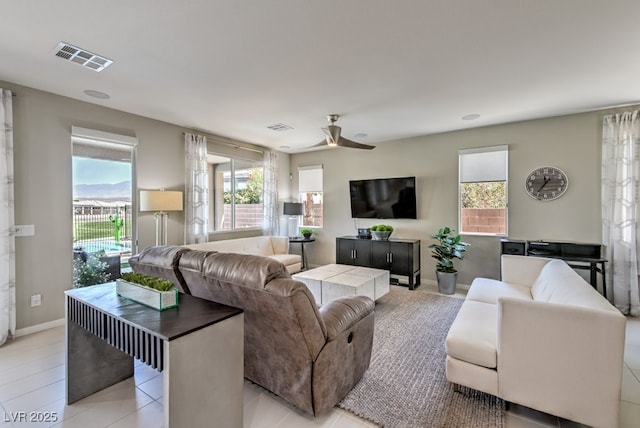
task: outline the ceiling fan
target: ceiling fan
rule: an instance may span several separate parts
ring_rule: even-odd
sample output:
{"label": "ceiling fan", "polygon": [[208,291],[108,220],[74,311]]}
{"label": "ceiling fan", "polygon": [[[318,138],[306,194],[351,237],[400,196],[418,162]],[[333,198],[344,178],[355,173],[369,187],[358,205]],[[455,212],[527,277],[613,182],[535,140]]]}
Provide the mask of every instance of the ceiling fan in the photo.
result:
{"label": "ceiling fan", "polygon": [[326,128],[322,128],[326,136],[324,141],[312,147],[328,146],[331,147],[344,147],[362,149],[371,150],[375,148],[375,146],[367,145],[363,144],[341,137],[341,127],[334,124],[340,116],[335,114],[333,115],[328,115],[327,118],[330,124]]}

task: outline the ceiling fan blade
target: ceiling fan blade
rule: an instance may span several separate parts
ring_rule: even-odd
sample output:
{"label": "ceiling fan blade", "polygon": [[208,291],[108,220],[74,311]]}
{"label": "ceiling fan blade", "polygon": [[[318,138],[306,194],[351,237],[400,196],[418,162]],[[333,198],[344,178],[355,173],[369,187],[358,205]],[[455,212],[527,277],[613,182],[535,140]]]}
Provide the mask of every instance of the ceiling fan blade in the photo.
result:
{"label": "ceiling fan blade", "polygon": [[371,150],[375,148],[375,146],[367,145],[355,142],[355,141],[350,140],[343,137],[340,137],[338,142],[338,146],[343,147],[347,147],[351,148],[362,149]]}

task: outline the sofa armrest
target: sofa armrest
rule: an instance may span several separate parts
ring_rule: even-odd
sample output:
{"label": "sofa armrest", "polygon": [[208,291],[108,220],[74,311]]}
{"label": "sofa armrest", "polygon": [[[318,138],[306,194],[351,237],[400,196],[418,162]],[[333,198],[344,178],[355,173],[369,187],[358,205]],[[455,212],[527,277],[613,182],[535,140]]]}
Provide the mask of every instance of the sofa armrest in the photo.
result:
{"label": "sofa armrest", "polygon": [[173,283],[181,292],[190,294],[189,289],[178,269],[178,263],[182,256],[190,250],[180,246],[155,246],[153,247],[148,247],[138,254],[130,258],[129,263],[133,271],[151,276],[165,279]]}
{"label": "sofa armrest", "polygon": [[501,255],[501,279],[503,282],[515,284],[524,285],[531,287],[539,275],[542,269],[551,259],[539,257],[512,255]]}
{"label": "sofa armrest", "polygon": [[374,328],[374,301],[365,296],[350,296],[337,299],[322,306],[319,311],[326,324],[327,336],[327,341],[315,361],[312,372],[313,377],[312,390],[314,405],[314,414],[320,414],[328,411],[347,394],[362,377],[370,365],[373,342]]}
{"label": "sofa armrest", "polygon": [[556,415],[594,426],[617,426],[617,422],[622,374],[626,318],[615,310],[601,310],[582,307],[518,299],[503,298],[498,300],[498,325],[497,338],[499,395],[504,399]]}
{"label": "sofa armrest", "polygon": [[327,340],[330,341],[345,331],[351,328],[361,320],[373,312],[374,312],[375,304],[373,300],[365,296],[350,296],[336,299],[326,304],[319,308],[319,312],[325,324],[327,333]]}
{"label": "sofa armrest", "polygon": [[289,254],[289,238],[285,236],[270,236],[271,243],[274,254]]}

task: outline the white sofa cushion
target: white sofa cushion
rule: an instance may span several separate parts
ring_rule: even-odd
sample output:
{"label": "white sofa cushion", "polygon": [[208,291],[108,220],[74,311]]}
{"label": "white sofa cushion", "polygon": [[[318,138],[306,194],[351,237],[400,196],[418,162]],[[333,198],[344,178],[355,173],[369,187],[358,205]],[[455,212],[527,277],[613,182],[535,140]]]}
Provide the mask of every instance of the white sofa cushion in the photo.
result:
{"label": "white sofa cushion", "polygon": [[616,312],[618,311],[592,287],[585,283],[584,279],[562,260],[552,260],[544,266],[536,280],[531,287],[531,293],[534,300],[538,301],[571,305]]}
{"label": "white sofa cushion", "polygon": [[301,271],[301,256],[296,254],[289,254],[289,242],[288,237],[278,236],[258,236],[252,237],[213,241],[202,243],[184,245],[188,248],[198,250],[243,254],[257,255],[272,258],[279,261],[285,265],[289,273],[295,273]]}
{"label": "white sofa cushion", "polygon": [[528,300],[532,299],[530,286],[517,284],[513,284],[486,278],[475,278],[472,283],[471,287],[468,291],[466,299],[481,302],[493,304],[497,304],[499,298],[503,297],[520,298]]}
{"label": "white sofa cushion", "polygon": [[508,283],[526,285],[530,287],[538,277],[542,269],[551,259],[547,258],[513,255],[505,255],[507,254],[501,256],[501,280]]}
{"label": "white sofa cushion", "polygon": [[497,333],[497,310],[495,305],[466,299],[449,330],[445,344],[447,355],[459,360],[489,368],[497,368],[497,353],[496,349]]}
{"label": "white sofa cushion", "polygon": [[267,236],[258,236],[256,237],[242,238],[226,240],[214,241],[203,243],[186,245],[186,247],[193,249],[226,252],[242,254],[247,254],[265,256],[271,256],[275,254],[271,241],[271,237]]}
{"label": "white sofa cushion", "polygon": [[276,254],[269,256],[269,257],[274,259],[282,263],[286,266],[297,264],[299,264],[301,260],[299,255],[293,254]]}

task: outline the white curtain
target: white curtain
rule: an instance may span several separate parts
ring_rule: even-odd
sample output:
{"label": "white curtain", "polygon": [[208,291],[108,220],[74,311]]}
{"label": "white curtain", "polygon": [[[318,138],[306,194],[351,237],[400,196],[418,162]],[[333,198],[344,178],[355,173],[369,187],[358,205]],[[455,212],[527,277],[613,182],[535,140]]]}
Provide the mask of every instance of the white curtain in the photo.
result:
{"label": "white curtain", "polygon": [[606,257],[608,261],[608,296],[612,296],[613,303],[622,313],[634,316],[640,315],[640,297],[638,276],[640,232],[639,222],[640,198],[640,110],[603,117],[602,163],[602,207],[603,243],[606,247]]}
{"label": "white curtain", "polygon": [[15,333],[15,239],[13,232],[14,224],[13,151],[13,129],[12,106],[12,91],[0,89],[0,139],[0,345],[4,344],[6,340],[13,337]]}
{"label": "white curtain", "polygon": [[209,216],[209,187],[207,157],[207,142],[205,136],[185,133],[185,208],[185,244],[190,244],[208,242]]}
{"label": "white curtain", "polygon": [[277,183],[278,159],[277,153],[273,151],[265,151],[263,162],[264,173],[263,198],[264,215],[263,226],[263,231],[264,235],[275,236],[279,234],[278,202]]}

